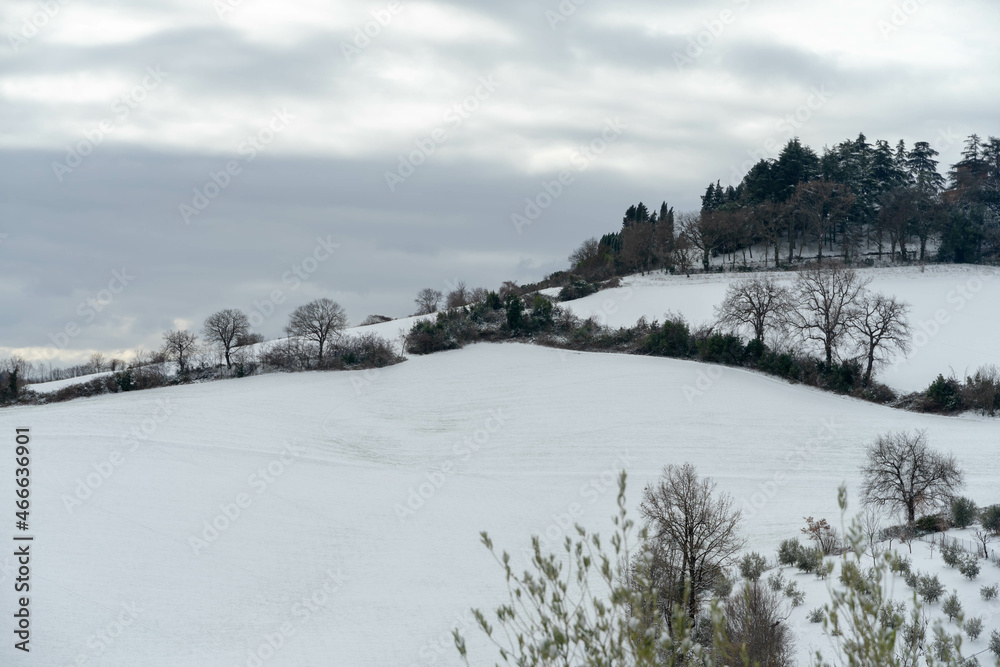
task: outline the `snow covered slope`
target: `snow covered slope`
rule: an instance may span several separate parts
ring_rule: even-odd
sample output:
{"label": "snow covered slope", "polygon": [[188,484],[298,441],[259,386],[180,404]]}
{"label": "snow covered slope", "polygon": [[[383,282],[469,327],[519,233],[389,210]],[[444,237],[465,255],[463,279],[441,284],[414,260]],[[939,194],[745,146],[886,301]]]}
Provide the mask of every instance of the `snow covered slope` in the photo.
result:
{"label": "snow covered slope", "polygon": [[[457,665],[448,633],[472,605],[491,608],[502,599],[502,576],[477,537],[483,529],[519,560],[532,532],[561,541],[569,518],[606,531],[615,504],[615,471],[624,464],[630,474],[630,505],[665,464],[690,461],[744,506],[750,547],[771,555],[780,538],[795,536],[804,516],[826,517],[837,524],[836,488],[844,480],[854,488],[863,445],[886,429],[928,428],[931,445],[953,451],[968,473],[967,494],[981,503],[996,502],[999,458],[996,421],[911,414],[792,385],[748,372],[668,359],[563,352],[532,345],[483,345],[422,357],[380,371],[279,374],[83,399],[60,404],[0,410],[2,431],[31,427],[33,458],[32,660],[44,665],[346,665]],[[0,609],[13,609],[13,558],[0,555]],[[12,496],[13,456],[0,457],[0,493]],[[14,664],[10,641],[0,646],[0,664]]]}
{"label": "snow covered slope", "polygon": [[[896,296],[911,304],[910,320],[914,335],[914,348],[908,356],[879,374],[879,379],[894,388],[906,391],[923,390],[940,372],[946,376],[953,371],[960,380],[984,364],[1000,364],[1000,347],[997,343],[1000,325],[1000,270],[991,267],[929,265],[922,272],[919,267],[864,269],[859,273],[872,279],[871,290]],[[744,278],[745,274],[696,275],[691,277],[650,274],[625,278],[621,288],[607,290],[563,304],[580,317],[595,316],[611,326],[632,326],[640,316],[661,321],[667,311],[683,314],[693,325],[712,322],[714,308],[722,301],[729,281]],[[775,276],[789,282],[795,274],[780,271]]]}

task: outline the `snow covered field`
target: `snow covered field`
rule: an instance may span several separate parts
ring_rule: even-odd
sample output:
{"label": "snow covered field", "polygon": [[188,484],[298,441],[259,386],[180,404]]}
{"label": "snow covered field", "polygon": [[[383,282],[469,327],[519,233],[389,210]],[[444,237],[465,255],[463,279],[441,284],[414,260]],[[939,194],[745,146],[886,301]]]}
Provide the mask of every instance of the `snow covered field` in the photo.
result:
{"label": "snow covered field", "polygon": [[[33,661],[47,665],[457,665],[449,633],[472,605],[490,608],[502,600],[502,576],[477,536],[483,529],[519,560],[532,532],[561,541],[569,518],[608,532],[615,496],[614,472],[624,465],[630,473],[630,507],[635,508],[642,488],[668,463],[692,462],[744,506],[749,547],[772,557],[780,539],[797,536],[804,516],[826,517],[837,526],[836,487],[845,480],[854,492],[863,445],[890,429],[927,428],[932,446],[954,452],[968,473],[966,493],[982,505],[1000,501],[997,421],[913,414],[841,397],[744,371],[670,359],[570,353],[531,345],[479,345],[411,360],[379,371],[278,374],[91,398],[46,406],[5,409],[0,414],[5,431],[30,426],[33,440]],[[986,341],[996,286],[986,282],[978,295],[935,340]],[[685,309],[679,297],[655,301],[678,290],[665,286],[639,290],[622,305],[653,316],[666,308]],[[883,280],[920,293],[937,289],[947,309],[947,290],[965,278],[949,272],[936,280],[903,274]],[[13,557],[0,557],[2,608],[12,609]],[[0,458],[0,480],[13,480],[12,457]],[[485,664],[475,631],[470,631],[473,664]],[[0,665],[14,662],[11,641],[0,647]],[[826,601],[810,591],[803,611]],[[721,285],[705,282],[703,295],[721,294]]]}
{"label": "snow covered field", "polygon": [[[929,266],[923,271],[918,267],[860,270],[860,274],[873,278],[870,289],[895,296],[911,304],[910,320],[914,336],[914,347],[906,359],[878,374],[881,381],[898,390],[915,391],[924,389],[940,372],[946,376],[952,371],[961,380],[981,365],[990,363],[1000,365],[1000,347],[997,343],[1000,329],[1000,269],[978,266]],[[744,278],[745,274],[723,274],[695,275],[689,278],[658,273],[624,278],[620,288],[607,290],[563,304],[580,317],[595,316],[611,326],[632,326],[640,316],[661,321],[667,311],[683,314],[692,325],[709,323],[714,319],[713,310],[723,299],[729,281]],[[789,272],[778,272],[777,277],[790,281],[795,275]]]}

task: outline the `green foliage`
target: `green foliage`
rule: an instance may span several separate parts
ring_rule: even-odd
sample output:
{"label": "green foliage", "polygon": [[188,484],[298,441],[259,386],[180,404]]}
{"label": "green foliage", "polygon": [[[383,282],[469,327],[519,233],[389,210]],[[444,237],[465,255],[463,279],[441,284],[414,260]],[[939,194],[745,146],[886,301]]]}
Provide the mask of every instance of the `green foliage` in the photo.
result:
{"label": "green foliage", "polygon": [[942,612],[947,616],[950,621],[955,621],[962,613],[962,606],[956,590],[953,593],[944,600],[942,607]]}
{"label": "green foliage", "polygon": [[532,324],[535,329],[544,329],[550,327],[553,323],[553,304],[549,299],[537,294],[534,297],[532,307]]}
{"label": "green foliage", "polygon": [[982,586],[980,589],[980,595],[983,601],[990,601],[996,599],[998,595],[998,585],[995,584],[991,586]]}
{"label": "green foliage", "polygon": [[691,356],[691,338],[689,328],[686,322],[680,318],[670,319],[668,318],[659,329],[650,333],[641,349],[643,353],[661,356],[680,358],[685,358]]}
{"label": "green foliage", "polygon": [[940,546],[940,554],[945,564],[951,567],[956,567],[959,563],[960,555],[962,554],[962,550],[956,541],[945,539]]}
{"label": "green foliage", "polygon": [[756,552],[752,552],[743,556],[739,564],[739,571],[741,576],[751,582],[757,582],[767,569],[767,563],[765,558],[760,554]]}
{"label": "green foliage", "polygon": [[498,293],[494,291],[490,291],[487,295],[485,301],[485,305],[488,309],[496,311],[502,309],[504,305],[502,300]]}
{"label": "green foliage", "polygon": [[118,371],[114,373],[114,381],[119,390],[123,392],[137,389],[135,380],[131,369],[130,368],[123,371]]}
{"label": "green foliage", "polygon": [[798,586],[797,582],[793,581],[789,581],[784,590],[784,595],[789,598],[793,607],[797,607],[804,603],[805,594]]}
{"label": "green foliage", "polygon": [[992,505],[982,509],[980,516],[980,522],[983,528],[994,535],[1000,535],[1000,505]]}
{"label": "green foliage", "polygon": [[895,552],[890,552],[890,569],[893,573],[900,574],[908,574],[911,570],[912,562],[910,558],[902,554],[899,554]]}
{"label": "green foliage", "polygon": [[581,280],[577,280],[561,288],[559,295],[560,301],[568,301],[581,298],[597,292],[599,288],[598,285]]}
{"label": "green foliage", "polygon": [[978,513],[978,509],[974,501],[966,497],[957,497],[952,500],[951,507],[951,522],[953,526],[964,529],[976,521]]}
{"label": "green foliage", "polygon": [[989,650],[995,655],[998,660],[1000,660],[1000,632],[993,630],[991,634],[989,646]]}
{"label": "green foliage", "polygon": [[746,351],[739,337],[731,334],[711,334],[706,337],[696,340],[696,346],[699,358],[703,361],[731,365],[741,365],[746,357]]}
{"label": "green foliage", "polygon": [[800,554],[803,550],[802,546],[796,538],[783,540],[780,544],[778,551],[778,562],[782,565],[794,565],[798,562]]}
{"label": "green foliage", "polygon": [[920,517],[914,522],[914,529],[920,533],[927,533],[942,532],[947,530],[947,522],[941,515],[934,514],[930,515],[925,515]]}
{"label": "green foliage", "polygon": [[825,610],[822,606],[817,608],[813,609],[807,614],[807,620],[812,623],[823,623],[826,619],[826,615]]}
{"label": "green foliage", "polygon": [[772,591],[779,592],[783,590],[785,586],[785,581],[783,573],[781,571],[777,571],[768,577],[767,584]]}
{"label": "green foliage", "polygon": [[954,412],[962,410],[964,406],[960,383],[954,378],[945,378],[940,373],[927,389],[924,394],[928,406],[937,412]]}
{"label": "green foliage", "polygon": [[937,575],[922,574],[919,576],[916,589],[918,594],[923,601],[931,604],[937,602],[941,597],[945,590]]}
{"label": "green foliage", "polygon": [[823,565],[823,550],[821,547],[803,548],[799,552],[795,565],[801,572],[819,574]]}
{"label": "green foliage", "polygon": [[972,554],[966,554],[959,560],[958,567],[961,574],[970,580],[976,579],[980,573],[980,565],[978,557]]}
{"label": "green foliage", "polygon": [[524,313],[525,308],[523,300],[518,295],[512,294],[508,294],[505,305],[507,326],[513,332],[521,331],[526,325]]}
{"label": "green foliage", "polygon": [[976,640],[981,634],[983,627],[983,620],[979,617],[974,617],[967,619],[963,626],[963,629],[968,637],[973,640]]}

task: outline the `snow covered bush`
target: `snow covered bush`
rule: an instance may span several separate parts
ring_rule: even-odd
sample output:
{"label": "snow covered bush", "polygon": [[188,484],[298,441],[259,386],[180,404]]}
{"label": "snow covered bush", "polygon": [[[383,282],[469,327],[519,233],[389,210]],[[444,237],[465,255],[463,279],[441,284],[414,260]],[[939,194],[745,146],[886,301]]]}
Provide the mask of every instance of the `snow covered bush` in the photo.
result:
{"label": "snow covered bush", "polygon": [[890,569],[893,573],[905,575],[910,573],[912,562],[910,558],[904,555],[898,554],[894,552],[890,552]]}
{"label": "snow covered bush", "polygon": [[778,571],[768,577],[767,584],[770,589],[776,592],[783,590],[785,586],[785,580],[782,572]]}
{"label": "snow covered bush", "polygon": [[982,509],[980,516],[980,521],[983,528],[994,535],[1000,535],[1000,505],[992,505]]}
{"label": "snow covered bush", "polygon": [[998,660],[1000,660],[1000,633],[995,630],[991,632],[989,650],[995,655]]}
{"label": "snow covered bush", "polygon": [[805,594],[802,590],[798,588],[797,582],[791,580],[784,589],[784,595],[790,599],[793,607],[797,607],[804,603]]}
{"label": "snow covered bush", "polygon": [[767,569],[767,563],[765,558],[757,552],[751,552],[743,557],[739,564],[739,570],[742,577],[752,582],[757,582]]}
{"label": "snow covered bush", "polygon": [[940,551],[942,559],[948,567],[955,567],[958,565],[960,556],[963,552],[956,541],[944,539],[940,547]]}
{"label": "snow covered bush", "polygon": [[803,548],[797,539],[788,539],[781,542],[778,551],[778,562],[782,565],[795,565],[799,559],[799,555]]}
{"label": "snow covered bush", "polygon": [[990,586],[981,586],[980,591],[981,598],[985,601],[990,601],[996,599],[998,595],[998,585],[994,585]]}
{"label": "snow covered bush", "polygon": [[944,592],[944,587],[937,575],[921,574],[918,579],[917,592],[923,601],[930,603],[935,603],[940,599]]}
{"label": "snow covered bush", "polygon": [[962,575],[971,580],[977,578],[980,573],[980,564],[977,556],[970,554],[966,554],[959,560],[958,568]]}
{"label": "snow covered bush", "polygon": [[954,589],[952,594],[946,598],[942,606],[942,610],[949,620],[950,621],[955,621],[962,613],[962,607],[961,602],[956,591]]}
{"label": "snow covered bush", "polygon": [[800,571],[807,573],[819,573],[823,565],[823,549],[819,546],[811,548],[802,547],[795,564]]}
{"label": "snow covered bush", "polygon": [[974,617],[967,620],[964,625],[963,628],[966,634],[970,639],[975,640],[980,636],[983,628],[983,623],[981,618],[977,617]]}
{"label": "snow covered bush", "polygon": [[963,529],[975,522],[978,514],[978,509],[974,501],[966,497],[955,497],[951,503],[951,522],[953,526]]}
{"label": "snow covered bush", "polygon": [[812,610],[808,613],[807,618],[811,623],[821,623],[826,619],[825,611],[823,607],[817,607]]}

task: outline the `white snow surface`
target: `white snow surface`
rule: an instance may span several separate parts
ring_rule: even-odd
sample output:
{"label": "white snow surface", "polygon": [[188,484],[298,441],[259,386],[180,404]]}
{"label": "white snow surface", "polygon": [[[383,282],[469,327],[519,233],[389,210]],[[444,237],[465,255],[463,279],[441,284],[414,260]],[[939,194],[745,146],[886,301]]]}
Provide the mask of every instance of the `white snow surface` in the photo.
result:
{"label": "white snow surface", "polygon": [[[634,518],[641,491],[669,463],[691,462],[744,508],[748,548],[773,556],[780,539],[797,536],[805,516],[824,517],[838,525],[837,488],[844,481],[855,496],[864,445],[886,430],[927,428],[931,445],[954,453],[967,472],[966,494],[981,504],[998,502],[998,426],[994,419],[913,414],[826,393],[742,370],[663,358],[575,353],[521,344],[484,344],[418,358],[382,370],[275,374],[0,410],[3,432],[31,428],[32,661],[47,665],[350,665],[459,665],[449,631],[468,622],[470,606],[491,610],[505,599],[502,573],[478,539],[487,529],[499,549],[510,549],[520,570],[533,532],[561,542],[568,517],[608,534],[615,505],[615,472],[624,465],[630,474],[628,502]],[[14,558],[0,555],[0,605],[12,625]],[[0,486],[13,511],[14,456],[0,458]],[[472,664],[493,664],[474,627],[467,627]],[[0,665],[22,658],[7,640],[0,649]],[[825,601],[810,591],[805,609]],[[953,327],[975,336],[972,323]],[[939,290],[960,280],[949,273]]]}
{"label": "white snow surface", "polygon": [[106,371],[63,379],[26,385],[27,389],[33,390],[39,393],[51,393],[72,385],[85,383],[91,380],[104,376],[109,375],[111,371]]}
{"label": "white snow surface", "polygon": [[[904,357],[900,355],[891,366],[876,372],[877,378],[894,389],[906,391],[922,391],[939,375],[955,374],[961,381],[983,364],[1000,365],[1000,269],[982,266],[928,265],[922,271],[920,267],[858,269],[861,276],[873,278],[870,289],[897,297],[911,305],[910,320],[914,340],[911,352]],[[667,311],[681,314],[693,325],[710,324],[714,319],[714,310],[723,300],[729,282],[760,274],[724,273],[686,276],[653,273],[622,278],[622,287],[601,291],[587,297],[560,304],[582,318],[593,316],[612,327],[631,326],[641,317],[662,322]],[[775,272],[774,277],[789,283],[795,276],[789,272]]]}

